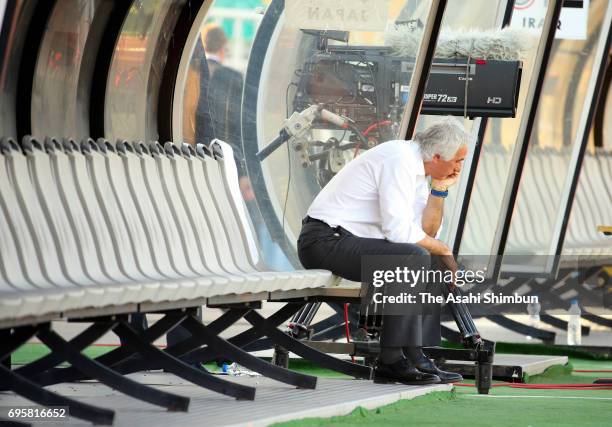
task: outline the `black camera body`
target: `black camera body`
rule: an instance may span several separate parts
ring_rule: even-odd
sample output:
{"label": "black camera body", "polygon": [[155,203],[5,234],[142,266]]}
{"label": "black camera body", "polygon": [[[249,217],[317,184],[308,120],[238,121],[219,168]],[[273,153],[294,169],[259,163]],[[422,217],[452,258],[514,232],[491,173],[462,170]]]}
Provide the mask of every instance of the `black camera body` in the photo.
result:
{"label": "black camera body", "polygon": [[[415,58],[397,56],[392,47],[324,45],[324,49],[310,57],[302,68],[293,107],[295,111],[301,111],[313,104],[323,104],[326,109],[352,119],[357,127],[363,130],[370,126],[388,121],[399,124],[409,93]],[[458,58],[454,59],[434,59],[425,92],[421,114],[452,115],[474,117],[515,117],[522,70],[522,61],[505,61]],[[329,125],[318,123],[317,128],[324,128]]]}
{"label": "black camera body", "polygon": [[293,107],[295,111],[301,111],[313,104],[323,104],[326,109],[340,115],[350,118],[358,128],[365,130],[368,126],[388,120],[398,122],[402,115],[413,66],[413,60],[404,60],[394,56],[391,47],[360,46],[329,46],[326,51],[317,53],[310,57],[302,68]]}
{"label": "black camera body", "polygon": [[519,94],[522,71],[522,61],[483,60],[479,59],[469,61],[466,57],[459,59],[434,59],[428,79],[421,114],[446,114],[473,117],[515,117]]}

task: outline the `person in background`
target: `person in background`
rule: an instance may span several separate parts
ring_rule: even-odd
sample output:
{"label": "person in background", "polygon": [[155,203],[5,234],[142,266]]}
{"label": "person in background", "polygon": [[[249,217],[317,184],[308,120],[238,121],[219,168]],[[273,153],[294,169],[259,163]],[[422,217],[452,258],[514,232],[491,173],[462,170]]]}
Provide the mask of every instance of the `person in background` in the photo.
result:
{"label": "person in background", "polygon": [[252,201],[254,197],[247,174],[245,161],[242,146],[241,119],[241,108],[243,87],[244,83],[242,74],[224,64],[228,54],[228,38],[222,27],[215,23],[208,23],[202,31],[202,42],[205,60],[201,63],[200,94],[197,111],[195,136],[197,141],[202,141],[207,144],[214,139],[219,139],[231,145],[235,156],[241,190],[245,201]]}
{"label": "person in background", "polygon": [[226,65],[228,57],[228,38],[223,28],[216,23],[208,23],[202,31],[202,48],[204,53],[200,69],[200,92],[196,116],[195,139],[207,144],[216,138],[228,143],[232,146],[238,172],[240,189],[248,210],[267,265],[273,269],[286,270],[293,268],[278,245],[272,239],[256,204],[255,197],[247,171],[242,142],[241,122],[242,110],[242,99],[244,84],[242,73]]}

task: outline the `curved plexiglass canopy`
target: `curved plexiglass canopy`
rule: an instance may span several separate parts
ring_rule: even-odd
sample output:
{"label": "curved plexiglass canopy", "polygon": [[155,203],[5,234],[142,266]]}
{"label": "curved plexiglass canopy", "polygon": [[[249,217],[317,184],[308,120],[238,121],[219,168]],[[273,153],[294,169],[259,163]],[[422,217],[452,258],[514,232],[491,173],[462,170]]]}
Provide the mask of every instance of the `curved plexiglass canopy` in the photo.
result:
{"label": "curved plexiglass canopy", "polygon": [[[610,0],[589,0],[571,38],[561,33],[546,46],[545,13],[561,1],[419,0],[373,0],[365,3],[345,0],[214,0],[156,1],[58,0],[54,2],[8,1],[0,36],[3,55],[0,64],[0,124],[3,135],[69,138],[104,137],[110,140],[171,140],[196,144],[222,138],[232,145],[238,166],[242,193],[267,262],[278,269],[296,267],[295,242],[307,207],[326,182],[346,164],[372,146],[396,138],[405,138],[407,118],[419,111],[410,104],[428,73],[417,72],[437,9],[445,12],[438,32],[443,36],[497,30],[506,24],[521,31],[528,45],[522,60],[521,86],[515,118],[463,118],[474,137],[460,182],[446,203],[442,238],[461,256],[506,254],[502,271],[519,274],[515,256],[525,273],[554,274],[559,267],[555,255],[610,256],[609,243],[595,229],[608,220],[612,202],[609,192],[610,166],[610,67],[605,64],[609,54]],[[350,127],[316,117],[298,137],[282,143],[264,160],[255,155],[277,138],[290,116],[321,102],[338,115],[351,118]],[[524,13],[529,7],[539,7],[541,17],[532,25]],[[437,119],[422,112],[415,125],[418,131]],[[545,66],[539,66],[545,50],[550,55]]]}
{"label": "curved plexiglass canopy", "polygon": [[[244,194],[263,245],[279,255],[276,260],[281,263],[284,256],[295,261],[295,243],[306,209],[318,192],[343,166],[368,148],[387,140],[399,138],[413,72],[432,5],[431,1],[384,1],[346,8],[355,15],[342,20],[325,20],[323,9],[309,21],[299,22],[304,12],[316,13],[296,1],[244,2],[241,9],[235,2],[216,1],[211,3],[202,19],[202,31],[194,38],[189,67],[185,71],[185,81],[182,93],[182,118],[176,123],[174,134],[188,141],[200,142],[217,136],[232,144],[241,161],[240,167],[244,175]],[[262,162],[254,155],[276,138],[291,114],[303,112],[315,103],[337,101],[337,113],[353,117],[354,121],[348,129],[317,119],[298,137],[281,146]],[[403,84],[381,90],[375,77],[390,58],[397,56],[397,49],[388,42],[389,32],[402,25],[411,31],[413,52],[396,62]],[[219,33],[227,40],[221,55],[213,49]],[[347,58],[343,69],[329,59],[329,53]],[[349,74],[364,79],[355,90],[346,79]],[[204,112],[201,100],[204,91],[208,97],[209,117]],[[389,105],[384,109],[372,108],[384,96]],[[227,87],[226,93],[219,93],[222,85]],[[230,97],[240,92],[243,97]],[[201,84],[207,74],[207,84]],[[267,10],[260,16],[263,6]],[[277,244],[283,250],[274,249]]]}

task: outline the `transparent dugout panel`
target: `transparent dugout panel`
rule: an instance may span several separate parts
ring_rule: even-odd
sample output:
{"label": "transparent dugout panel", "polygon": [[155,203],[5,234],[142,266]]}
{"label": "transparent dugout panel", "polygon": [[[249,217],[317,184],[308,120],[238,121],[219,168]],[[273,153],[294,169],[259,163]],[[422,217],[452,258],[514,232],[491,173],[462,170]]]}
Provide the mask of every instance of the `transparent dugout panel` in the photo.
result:
{"label": "transparent dugout panel", "polygon": [[0,35],[6,42],[3,56],[0,60],[0,136],[17,138],[17,119],[16,115],[17,91],[21,60],[28,28],[35,8],[35,3],[24,0],[16,0],[12,8],[8,8],[6,4],[0,7],[3,13],[0,31]]}
{"label": "transparent dugout panel", "polygon": [[[539,44],[543,42],[544,35],[541,27],[522,31],[524,51],[521,89],[518,102],[516,117],[512,119],[498,118],[489,118],[487,127],[483,140],[481,155],[475,176],[471,198],[467,213],[466,222],[460,245],[459,256],[464,259],[469,256],[472,261],[482,265],[472,265],[471,268],[485,268],[493,251],[496,230],[503,225],[498,223],[502,207],[502,200],[510,173],[511,162],[514,152],[518,147],[519,130],[522,122],[526,119],[525,109],[529,87],[536,76],[533,71]],[[517,18],[515,13],[511,26]]]}
{"label": "transparent dugout panel", "polygon": [[119,139],[131,141],[154,141],[158,139],[157,122],[157,110],[159,91],[166,59],[166,52],[177,19],[186,0],[134,0],[124,21],[115,48],[109,72],[106,91],[104,123],[105,137],[112,141]]}
{"label": "transparent dugout panel", "polygon": [[112,7],[112,3],[102,0],[57,0],[48,22],[41,45],[35,71],[32,93],[31,116],[31,131],[33,136],[43,139],[48,136],[82,139],[90,136],[89,121],[89,109],[91,82],[96,62],[97,49]]}
{"label": "transparent dugout panel", "polygon": [[276,225],[294,248],[303,218],[311,202],[325,184],[350,161],[368,148],[399,137],[400,125],[408,97],[413,68],[431,4],[431,1],[378,1],[367,4],[369,16],[375,17],[366,31],[360,23],[353,24],[339,19],[325,20],[322,10],[318,21],[300,23],[300,16],[304,11],[288,1],[275,26],[266,51],[253,50],[252,55],[265,55],[258,80],[253,80],[245,92],[245,96],[257,93],[257,103],[244,104],[255,108],[255,115],[247,110],[244,117],[251,120],[253,133],[243,135],[247,155],[263,148],[278,136],[285,120],[294,113],[303,111],[313,104],[323,104],[327,110],[352,119],[354,128],[346,130],[317,119],[306,133],[282,146],[261,162],[247,156],[248,171],[256,191],[265,186],[267,193],[256,193],[264,215],[277,218]]}
{"label": "transparent dugout panel", "polygon": [[[501,28],[507,2],[506,0],[493,1],[487,0],[468,0],[460,2],[452,1],[448,2],[443,19],[439,40],[453,39],[453,35],[466,34],[481,31],[492,31]],[[469,151],[463,167],[459,182],[449,191],[449,195],[445,202],[443,223],[439,238],[449,244],[455,238],[456,226],[455,222],[460,214],[462,198],[469,172],[475,148],[475,143],[469,145]],[[472,134],[474,142],[476,141],[481,122],[481,118],[469,119],[460,116],[456,118],[463,123],[466,130]],[[421,131],[435,123],[441,116],[420,114],[417,124],[417,131]]]}
{"label": "transparent dugout panel", "polygon": [[[557,37],[553,42],[551,56],[546,72],[542,94],[540,100],[514,209],[504,256],[503,272],[551,274],[560,231],[557,227],[569,197],[576,197],[574,204],[581,213],[579,223],[585,223],[584,232],[577,234],[573,232],[566,234],[564,245],[566,253],[598,256],[604,237],[597,234],[595,222],[606,218],[604,212],[612,213],[612,199],[605,183],[610,183],[608,155],[591,151],[585,154],[579,191],[589,193],[583,195],[569,194],[565,183],[575,174],[576,160],[573,153],[582,141],[582,128],[583,116],[594,101],[589,83],[598,70],[602,54],[607,55],[600,48],[602,28],[609,32],[609,0],[591,0],[588,4],[588,22],[585,39],[566,39]],[[593,224],[590,231],[586,224]]]}
{"label": "transparent dugout panel", "polygon": [[[286,256],[296,265],[295,243],[307,208],[321,188],[345,165],[368,148],[397,137],[409,91],[414,64],[431,4],[430,0],[381,0],[370,2],[341,2],[346,14],[337,17],[337,8],[325,8],[331,1],[316,2],[321,9],[308,8],[315,2],[285,1],[245,1],[231,2],[218,0],[211,3],[200,24],[201,34],[193,43],[193,52],[182,92],[182,119],[177,125],[184,141],[206,143],[216,137],[231,144],[237,157],[243,192],[265,256],[274,253],[278,255],[266,260],[272,266],[287,268]],[[327,110],[352,119],[351,127],[346,130],[318,118],[298,137],[282,145],[262,162],[254,155],[278,136],[288,117],[307,109],[314,104],[323,104]],[[213,27],[221,27],[225,37],[223,53],[215,52],[215,40],[206,40],[219,32]],[[392,45],[389,36],[391,32],[406,34],[403,46]],[[265,14],[258,14],[265,7]]]}

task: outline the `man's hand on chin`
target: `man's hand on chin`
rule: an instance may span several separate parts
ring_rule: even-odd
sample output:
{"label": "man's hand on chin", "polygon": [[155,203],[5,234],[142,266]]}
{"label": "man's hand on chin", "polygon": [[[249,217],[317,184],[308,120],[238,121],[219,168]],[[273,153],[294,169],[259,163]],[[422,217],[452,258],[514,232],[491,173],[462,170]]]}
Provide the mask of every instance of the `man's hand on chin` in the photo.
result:
{"label": "man's hand on chin", "polygon": [[433,188],[448,188],[456,184],[459,178],[460,174],[456,172],[452,174],[443,179],[433,179],[431,184]]}

